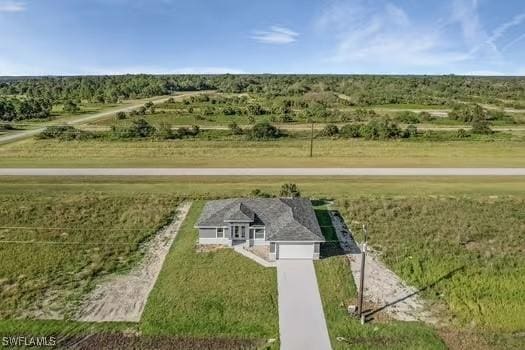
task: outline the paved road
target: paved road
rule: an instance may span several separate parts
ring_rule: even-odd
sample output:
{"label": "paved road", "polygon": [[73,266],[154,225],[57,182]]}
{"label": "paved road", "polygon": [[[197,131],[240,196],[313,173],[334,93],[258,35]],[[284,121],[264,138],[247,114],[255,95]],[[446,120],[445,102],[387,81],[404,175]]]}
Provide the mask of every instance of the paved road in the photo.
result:
{"label": "paved road", "polygon": [[0,176],[525,176],[525,168],[2,168],[0,172]]}
{"label": "paved road", "polygon": [[327,350],[331,349],[330,342],[313,263],[311,260],[279,260],[277,264],[278,287],[279,323],[281,350],[302,350],[306,349]]}
{"label": "paved road", "polygon": [[[113,115],[119,112],[128,112],[141,106],[145,103],[142,101],[129,106],[102,112],[92,114],[67,121],[65,124],[72,125],[79,125],[84,124],[91,121],[103,118],[109,116]],[[45,128],[45,126],[40,128],[24,131],[12,133],[2,136],[0,136],[0,145],[17,141],[31,137],[37,135],[42,132]],[[192,93],[182,94],[158,98],[152,98],[151,101],[155,104],[163,103],[171,97],[176,98],[193,94],[195,94],[193,91]]]}

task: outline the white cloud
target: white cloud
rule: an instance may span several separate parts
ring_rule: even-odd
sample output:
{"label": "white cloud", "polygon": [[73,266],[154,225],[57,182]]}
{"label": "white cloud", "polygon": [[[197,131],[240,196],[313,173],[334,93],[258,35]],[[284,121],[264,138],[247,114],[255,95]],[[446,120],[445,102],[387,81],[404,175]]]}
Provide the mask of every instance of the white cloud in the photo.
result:
{"label": "white cloud", "polygon": [[24,2],[12,1],[0,1],[0,12],[22,12],[26,10],[26,5]]}
{"label": "white cloud", "polygon": [[[525,15],[517,15],[511,20],[498,26],[494,31],[488,34],[482,24],[478,11],[478,0],[453,0],[447,5],[434,9],[435,14],[431,14],[427,17],[411,16],[401,7],[385,0],[380,1],[364,0],[337,0],[321,14],[315,25],[319,32],[335,37],[335,50],[327,54],[326,61],[341,64],[349,64],[353,67],[369,67],[374,64],[375,70],[384,70],[399,69],[405,71],[413,71],[418,69],[431,70],[454,70],[461,65],[472,65],[488,64],[501,65],[506,61],[495,43],[509,28],[525,21]],[[515,41],[506,45],[514,45]],[[518,37],[516,41],[523,39]]]}
{"label": "white cloud", "polygon": [[295,42],[299,34],[285,27],[277,26],[271,26],[269,30],[265,31],[255,31],[251,38],[259,42],[269,44],[287,44]]}

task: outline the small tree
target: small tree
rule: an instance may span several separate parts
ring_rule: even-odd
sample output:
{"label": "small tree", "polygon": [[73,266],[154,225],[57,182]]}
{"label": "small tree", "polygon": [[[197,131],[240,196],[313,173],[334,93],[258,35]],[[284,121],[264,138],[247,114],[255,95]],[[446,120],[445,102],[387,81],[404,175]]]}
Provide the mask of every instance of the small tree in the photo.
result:
{"label": "small tree", "polygon": [[476,117],[472,120],[471,127],[472,125],[471,131],[472,133],[477,134],[490,134],[494,131],[490,128],[490,124],[486,118],[482,117]]}
{"label": "small tree", "polygon": [[320,135],[322,136],[326,136],[331,137],[335,136],[339,134],[339,128],[334,124],[328,124],[321,130]]}
{"label": "small tree", "polygon": [[280,195],[282,197],[290,197],[294,198],[296,197],[300,197],[301,195],[300,191],[296,184],[292,183],[286,183],[281,186]]}
{"label": "small tree", "polygon": [[126,119],[126,113],[122,111],[121,111],[117,113],[116,114],[116,118],[117,120],[121,120]]}
{"label": "small tree", "polygon": [[273,139],[277,138],[281,136],[281,133],[279,129],[267,122],[261,122],[254,125],[250,133],[252,138],[257,139]]}
{"label": "small tree", "polygon": [[160,123],[156,133],[157,137],[161,139],[171,139],[175,136],[173,132],[171,124],[170,124],[166,122],[161,122],[163,123]]}
{"label": "small tree", "polygon": [[80,111],[80,107],[73,101],[72,100],[68,100],[64,102],[63,108],[64,112],[71,113],[75,113]]}
{"label": "small tree", "polygon": [[354,123],[350,123],[352,124],[347,124],[342,127],[341,127],[340,131],[339,131],[342,136],[349,138],[357,138],[361,137],[361,130],[360,132],[361,127],[360,124]]}

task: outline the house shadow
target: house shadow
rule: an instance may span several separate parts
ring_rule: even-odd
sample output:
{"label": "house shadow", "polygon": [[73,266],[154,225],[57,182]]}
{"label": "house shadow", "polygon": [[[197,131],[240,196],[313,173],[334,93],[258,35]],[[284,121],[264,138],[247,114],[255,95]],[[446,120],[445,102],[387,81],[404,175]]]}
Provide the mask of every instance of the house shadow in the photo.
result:
{"label": "house shadow", "polygon": [[434,287],[441,282],[452,278],[452,276],[461,271],[466,267],[463,265],[452,270],[422,288],[419,289],[413,293],[408,294],[399,299],[374,309],[365,311],[365,317],[368,321],[373,320],[373,315],[374,315],[386,309],[412,297]]}
{"label": "house shadow", "polygon": [[[339,211],[335,210],[331,210],[324,207],[314,209],[320,226],[326,241],[321,244],[320,253],[321,258],[328,258],[336,256],[342,256],[348,254],[359,254],[361,251],[353,239],[352,234],[346,225]],[[327,199],[314,201],[316,206],[322,206],[327,204]],[[339,236],[337,233],[339,230]]]}

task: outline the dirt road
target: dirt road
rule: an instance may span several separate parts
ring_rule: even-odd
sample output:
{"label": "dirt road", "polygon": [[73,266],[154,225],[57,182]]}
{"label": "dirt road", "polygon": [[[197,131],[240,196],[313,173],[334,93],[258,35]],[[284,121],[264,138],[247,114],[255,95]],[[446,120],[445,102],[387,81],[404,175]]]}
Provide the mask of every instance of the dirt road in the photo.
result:
{"label": "dirt road", "polygon": [[2,168],[0,172],[0,176],[525,176],[525,168]]}
{"label": "dirt road", "polygon": [[[141,106],[145,103],[142,101],[126,107],[119,108],[84,116],[74,119],[70,120],[63,124],[72,125],[79,125],[87,123],[91,121],[99,119],[113,115],[119,112],[128,112]],[[38,134],[45,130],[45,126],[35,129],[27,130],[18,132],[10,133],[0,136],[0,145],[17,141],[29,138]],[[160,97],[150,99],[155,104],[159,104],[164,102],[170,98],[178,98],[190,95],[196,93],[192,92],[192,93],[181,94],[177,95]]]}

